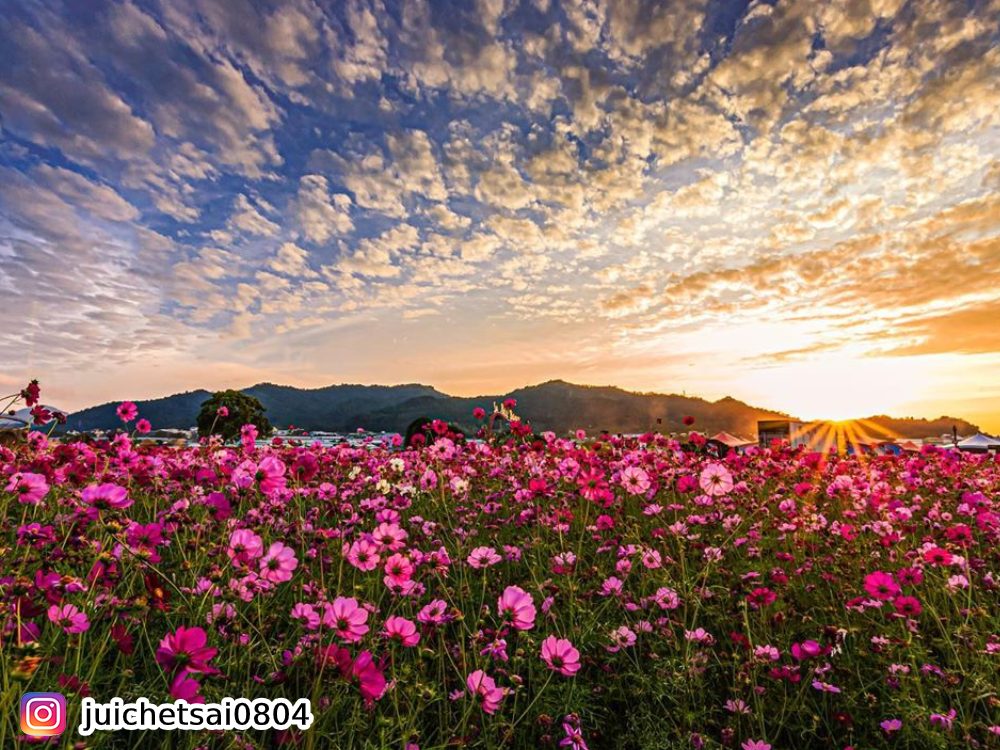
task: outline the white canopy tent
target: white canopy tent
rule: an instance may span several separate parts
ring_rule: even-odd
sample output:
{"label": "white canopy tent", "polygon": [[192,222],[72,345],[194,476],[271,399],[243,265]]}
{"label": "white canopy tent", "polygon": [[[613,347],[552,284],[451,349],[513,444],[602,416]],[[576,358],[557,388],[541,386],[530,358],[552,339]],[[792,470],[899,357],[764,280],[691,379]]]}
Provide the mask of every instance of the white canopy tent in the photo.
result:
{"label": "white canopy tent", "polygon": [[1000,450],[1000,440],[994,438],[982,433],[979,433],[970,437],[960,441],[956,446],[961,450],[975,452],[984,452],[992,450]]}
{"label": "white canopy tent", "polygon": [[[33,427],[33,417],[29,408],[22,408],[9,413],[0,414],[0,430],[18,430]],[[46,405],[42,407],[52,412],[64,412],[56,407]]]}

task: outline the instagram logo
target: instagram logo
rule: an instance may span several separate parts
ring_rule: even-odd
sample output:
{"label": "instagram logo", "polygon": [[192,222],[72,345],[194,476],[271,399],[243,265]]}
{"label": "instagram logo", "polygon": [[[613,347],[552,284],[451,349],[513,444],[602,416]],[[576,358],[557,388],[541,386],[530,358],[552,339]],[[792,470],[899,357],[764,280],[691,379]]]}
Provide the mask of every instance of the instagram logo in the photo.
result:
{"label": "instagram logo", "polygon": [[23,695],[20,704],[20,725],[22,733],[28,736],[41,738],[59,736],[66,730],[66,699],[61,693],[31,692]]}

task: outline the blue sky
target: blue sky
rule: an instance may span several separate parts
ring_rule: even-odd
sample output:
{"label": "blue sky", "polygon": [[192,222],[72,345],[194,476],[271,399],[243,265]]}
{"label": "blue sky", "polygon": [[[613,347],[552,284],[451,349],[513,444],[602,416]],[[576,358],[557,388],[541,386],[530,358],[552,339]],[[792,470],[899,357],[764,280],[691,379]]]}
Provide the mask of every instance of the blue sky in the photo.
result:
{"label": "blue sky", "polygon": [[18,355],[0,385],[40,376],[54,399],[73,407],[102,400],[269,380],[298,384],[423,381],[455,393],[494,392],[553,377],[643,389],[738,397],[808,416],[953,411],[999,425],[1000,334],[991,322],[1000,311],[999,3],[883,0],[818,3],[487,0],[478,3],[165,0],[158,2],[1,2],[0,65],[0,346]]}

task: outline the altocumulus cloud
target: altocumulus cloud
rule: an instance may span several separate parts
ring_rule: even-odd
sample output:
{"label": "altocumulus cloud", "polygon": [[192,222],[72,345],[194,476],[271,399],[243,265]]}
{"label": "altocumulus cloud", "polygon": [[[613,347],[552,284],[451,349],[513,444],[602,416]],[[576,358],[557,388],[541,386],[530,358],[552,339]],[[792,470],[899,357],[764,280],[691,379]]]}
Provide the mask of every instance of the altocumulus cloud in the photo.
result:
{"label": "altocumulus cloud", "polygon": [[[997,355],[1000,344],[968,309],[997,305],[1000,148],[1000,4],[931,0],[809,3],[492,0],[474,3],[365,1],[158,0],[88,3],[4,3],[0,63],[0,313],[0,344],[29,354],[34,367],[64,368],[78,360],[127,363],[156,352],[261,370],[287,350],[239,343],[311,329],[310,342],[329,341],[299,372],[306,379],[331,372],[333,347],[347,331],[402,330],[397,346],[416,347],[448,319],[471,331],[504,330],[557,350],[565,340],[550,331],[572,324],[578,352],[607,350],[641,359],[690,328],[810,319],[804,352],[853,346],[855,353]],[[386,358],[361,346],[345,372],[373,379]],[[872,319],[884,321],[889,334],[872,336]]]}

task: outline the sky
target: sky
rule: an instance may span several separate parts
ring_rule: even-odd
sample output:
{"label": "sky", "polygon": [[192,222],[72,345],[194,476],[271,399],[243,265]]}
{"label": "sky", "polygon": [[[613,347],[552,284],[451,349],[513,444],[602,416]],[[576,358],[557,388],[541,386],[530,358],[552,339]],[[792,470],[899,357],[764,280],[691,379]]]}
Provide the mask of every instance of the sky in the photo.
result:
{"label": "sky", "polygon": [[877,414],[965,417],[1000,432],[1000,1],[842,0],[803,2],[481,0],[477,1],[159,0],[111,1],[0,0],[0,393],[39,377],[46,401],[64,408],[266,381],[297,385],[422,382],[456,395],[496,393],[554,378],[716,398],[728,395],[805,418],[844,418]]}

